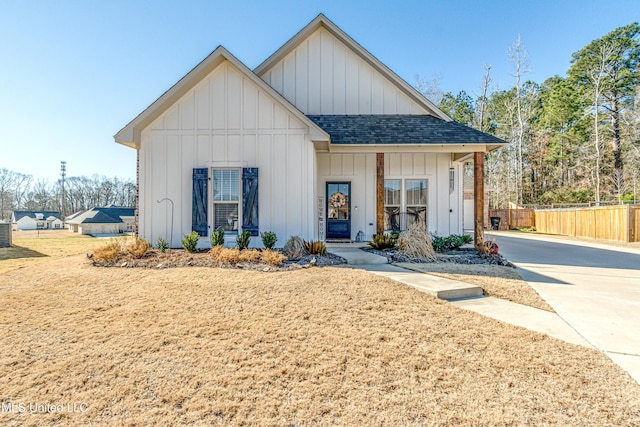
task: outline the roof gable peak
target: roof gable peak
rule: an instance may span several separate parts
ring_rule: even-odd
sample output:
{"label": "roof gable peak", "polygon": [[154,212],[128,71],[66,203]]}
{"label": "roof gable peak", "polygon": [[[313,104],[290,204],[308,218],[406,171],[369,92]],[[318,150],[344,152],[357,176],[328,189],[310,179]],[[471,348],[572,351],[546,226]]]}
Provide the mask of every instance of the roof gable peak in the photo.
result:
{"label": "roof gable peak", "polygon": [[321,141],[328,141],[329,137],[326,133],[281,95],[260,78],[243,63],[220,44],[216,49],[165,92],[155,101],[114,136],[116,142],[135,148],[139,147],[142,130],[152,123],[158,117],[176,103],[184,95],[201,81],[217,67],[225,61],[229,61],[232,65],[261,89],[272,97],[288,111],[294,115],[309,127],[312,137]]}
{"label": "roof gable peak", "polygon": [[452,119],[412,86],[394,72],[347,34],[322,13],[320,13],[310,22],[257,67],[252,71],[262,78],[270,69],[281,61],[319,28],[324,28],[352,51],[385,77],[410,98],[421,106],[435,117],[447,121],[451,121]]}

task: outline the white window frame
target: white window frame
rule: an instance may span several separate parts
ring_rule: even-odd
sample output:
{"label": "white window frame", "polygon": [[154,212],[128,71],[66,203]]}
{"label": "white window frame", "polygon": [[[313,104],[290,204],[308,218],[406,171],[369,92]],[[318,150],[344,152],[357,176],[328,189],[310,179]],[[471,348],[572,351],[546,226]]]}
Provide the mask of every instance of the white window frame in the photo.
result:
{"label": "white window frame", "polygon": [[[384,195],[384,211],[385,216],[386,218],[387,208],[397,208],[399,213],[402,213],[402,208],[403,186],[403,179],[392,178],[394,179],[385,179],[384,186],[385,190]],[[386,191],[387,185],[387,181],[391,182],[391,181],[400,183],[399,193],[399,197],[398,204],[387,204],[387,196]],[[389,228],[384,231],[394,231]],[[400,229],[403,226],[400,224]],[[385,217],[385,224],[387,221]]]}
{"label": "white window frame", "polygon": [[[427,229],[428,221],[428,198],[429,184],[428,179],[424,178],[407,178],[403,180],[403,189],[402,196],[404,197],[403,204],[405,215],[404,222],[405,220],[405,228],[408,228],[406,224],[408,212],[409,208],[425,208],[425,229]],[[424,204],[413,204],[409,205],[407,198],[407,181],[424,181],[425,185],[426,195]]]}
{"label": "white window frame", "polygon": [[[406,230],[406,217],[408,212],[408,208],[423,207],[425,208],[425,226],[428,230],[429,204],[429,177],[417,176],[415,177],[405,177],[401,178],[397,177],[386,177],[384,181],[400,181],[400,205],[392,204],[388,206],[385,193],[385,198],[384,209],[386,215],[386,207],[398,207],[401,215],[399,225],[401,230]],[[408,205],[406,193],[407,189],[407,181],[426,181],[426,189],[427,195],[425,204],[414,204]],[[385,232],[391,232],[391,229],[386,229]]]}
{"label": "white window frame", "polygon": [[[242,168],[234,167],[210,167],[210,173],[211,181],[210,190],[211,210],[210,215],[211,233],[217,229],[215,220],[216,218],[215,212],[217,204],[222,204],[226,205],[233,204],[237,204],[237,217],[235,221],[237,222],[235,230],[224,230],[225,234],[235,235],[239,233],[242,228],[242,197],[243,193],[242,184]],[[215,200],[215,171],[236,171],[238,174],[238,199],[235,201],[219,200]]]}

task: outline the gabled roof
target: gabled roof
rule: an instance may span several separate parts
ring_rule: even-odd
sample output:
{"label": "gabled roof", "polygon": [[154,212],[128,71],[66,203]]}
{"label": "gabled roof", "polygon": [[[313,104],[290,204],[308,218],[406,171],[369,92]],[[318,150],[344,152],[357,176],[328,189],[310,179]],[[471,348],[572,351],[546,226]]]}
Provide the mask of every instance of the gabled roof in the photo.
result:
{"label": "gabled roof", "polygon": [[123,222],[122,217],[133,217],[135,213],[135,208],[117,207],[110,206],[108,207],[98,207],[82,212],[77,213],[67,218],[66,222],[72,224],[95,224],[99,223],[108,224],[121,223]]}
{"label": "gabled roof", "polygon": [[321,12],[317,17],[295,35],[286,43],[268,58],[264,62],[254,69],[254,72],[261,77],[274,65],[280,61],[319,28],[323,27],[339,40],[347,46],[361,58],[398,87],[404,93],[415,102],[422,106],[428,111],[432,112],[434,116],[446,121],[453,120],[417,90],[409,84],[349,36],[325,16]]}
{"label": "gabled roof", "polygon": [[307,116],[331,135],[331,145],[367,145],[376,144],[385,145],[389,144],[398,145],[410,144],[431,145],[470,145],[477,144],[486,145],[491,150],[507,144],[505,141],[492,135],[487,134],[453,121],[446,121],[427,115],[310,115]]}
{"label": "gabled roof", "polygon": [[65,222],[67,222],[73,219],[86,212],[86,210],[80,210],[70,215],[65,218]]}
{"label": "gabled roof", "polygon": [[328,141],[328,135],[311,121],[298,109],[248,68],[240,61],[223,47],[219,46],[209,55],[188,73],[114,136],[115,141],[134,148],[138,148],[140,143],[141,131],[172,106],[184,95],[209,74],[219,65],[226,60],[232,64],[244,75],[273,98],[288,111],[310,127],[310,136],[313,141]]}
{"label": "gabled roof", "polygon": [[15,223],[24,217],[28,217],[37,220],[36,214],[42,215],[42,219],[39,220],[45,220],[52,216],[60,220],[60,213],[57,211],[34,211],[18,210],[13,212],[14,219]]}
{"label": "gabled roof", "polygon": [[119,218],[116,218],[105,213],[100,211],[95,211],[91,210],[87,214],[79,223],[84,224],[93,224],[102,223],[106,224],[113,223],[120,223],[123,221]]}
{"label": "gabled roof", "polygon": [[135,208],[131,207],[122,207],[112,205],[105,207],[97,207],[93,210],[98,210],[111,216],[116,218],[125,217],[133,217],[135,214]]}

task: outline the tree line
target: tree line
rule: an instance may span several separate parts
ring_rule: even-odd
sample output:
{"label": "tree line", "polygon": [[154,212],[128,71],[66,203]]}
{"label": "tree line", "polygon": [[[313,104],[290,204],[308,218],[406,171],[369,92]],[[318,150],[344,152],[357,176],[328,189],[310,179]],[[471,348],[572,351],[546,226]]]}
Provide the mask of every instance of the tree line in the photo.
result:
{"label": "tree line", "polygon": [[418,81],[418,88],[456,121],[502,138],[511,144],[486,155],[486,186],[492,190],[490,200],[493,207],[504,208],[510,205],[603,202],[639,199],[640,188],[640,24],[634,23],[614,30],[590,43],[572,55],[566,76],[553,76],[540,83],[526,79],[530,65],[528,55],[519,37],[509,49],[508,58],[512,66],[513,88],[491,91],[491,67],[487,65],[479,94],[473,97],[465,92],[443,94],[437,90],[437,81]]}
{"label": "tree line", "polygon": [[62,181],[51,182],[41,179],[34,180],[33,176],[13,171],[3,168],[0,172],[0,220],[10,221],[12,211],[17,210],[46,211],[59,211],[63,217],[78,211],[100,206],[114,205],[131,207],[135,206],[136,184],[132,181],[95,175],[91,177],[82,176],[64,178],[64,193],[62,189]]}

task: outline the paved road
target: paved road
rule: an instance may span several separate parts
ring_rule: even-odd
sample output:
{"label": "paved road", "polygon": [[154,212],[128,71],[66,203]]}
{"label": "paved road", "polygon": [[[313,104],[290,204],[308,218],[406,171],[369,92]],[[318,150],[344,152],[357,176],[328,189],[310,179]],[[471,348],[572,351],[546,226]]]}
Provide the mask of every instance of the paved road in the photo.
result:
{"label": "paved road", "polygon": [[521,276],[555,309],[557,313],[593,346],[603,351],[640,383],[640,250],[552,238],[516,232],[487,232],[487,238],[497,241],[501,253],[516,265]]}

